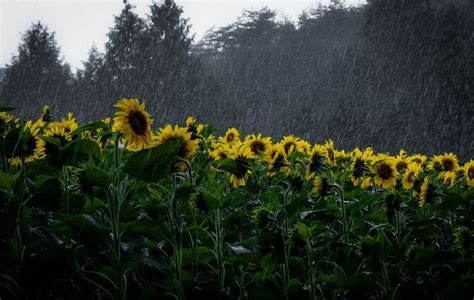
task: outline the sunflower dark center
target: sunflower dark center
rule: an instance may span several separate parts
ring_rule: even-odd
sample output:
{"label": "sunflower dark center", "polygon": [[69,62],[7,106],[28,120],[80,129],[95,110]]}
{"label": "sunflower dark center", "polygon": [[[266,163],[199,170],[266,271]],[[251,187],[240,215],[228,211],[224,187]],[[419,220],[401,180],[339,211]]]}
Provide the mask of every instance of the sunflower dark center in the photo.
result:
{"label": "sunflower dark center", "polygon": [[226,139],[228,142],[232,142],[233,141],[235,137],[234,133],[230,132],[226,137]]}
{"label": "sunflower dark center", "polygon": [[444,170],[447,171],[453,171],[454,169],[454,162],[450,159],[443,159],[442,164]]}
{"label": "sunflower dark center", "polygon": [[256,153],[263,152],[266,150],[265,144],[258,140],[253,142],[252,143],[250,147],[252,152],[258,154]]}
{"label": "sunflower dark center", "polygon": [[297,145],[293,142],[289,142],[285,144],[284,147],[285,152],[288,154],[292,146],[294,147]]}
{"label": "sunflower dark center", "polygon": [[377,171],[377,172],[382,179],[386,180],[391,178],[393,174],[393,171],[391,167],[385,163],[381,163],[378,168]]}
{"label": "sunflower dark center", "polygon": [[474,167],[470,167],[468,170],[467,174],[468,178],[472,180],[473,178],[474,180]]}
{"label": "sunflower dark center", "polygon": [[400,171],[406,168],[407,167],[407,163],[404,161],[399,161],[396,166],[398,171]]}
{"label": "sunflower dark center", "polygon": [[407,178],[407,182],[411,183],[414,182],[415,178],[415,176],[413,172],[412,172],[408,174]]}
{"label": "sunflower dark center", "polygon": [[128,116],[129,123],[131,127],[134,132],[135,133],[139,135],[143,135],[146,131],[148,127],[148,123],[146,118],[144,114],[142,112],[134,110],[129,113],[129,118]]}
{"label": "sunflower dark center", "polygon": [[333,150],[332,149],[328,149],[328,157],[330,161],[334,161],[335,159],[335,155]]}

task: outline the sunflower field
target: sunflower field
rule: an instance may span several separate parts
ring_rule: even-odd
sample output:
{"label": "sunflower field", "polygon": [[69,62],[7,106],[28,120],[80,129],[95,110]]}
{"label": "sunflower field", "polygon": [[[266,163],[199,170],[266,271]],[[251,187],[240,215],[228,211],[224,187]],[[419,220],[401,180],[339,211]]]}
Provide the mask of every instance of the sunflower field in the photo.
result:
{"label": "sunflower field", "polygon": [[232,127],[219,136],[210,125],[202,124],[190,116],[183,124],[153,128],[153,118],[145,111],[145,105],[136,99],[123,99],[116,103],[115,117],[80,125],[72,113],[63,118],[51,115],[46,105],[37,120],[18,120],[9,107],[0,107],[0,299],[265,299],[472,299],[474,288],[474,159],[462,162],[452,152],[430,157],[401,150],[396,154],[376,153],[372,148],[339,150],[330,139],[323,144],[313,144],[291,135],[276,141],[260,134],[244,134]]}

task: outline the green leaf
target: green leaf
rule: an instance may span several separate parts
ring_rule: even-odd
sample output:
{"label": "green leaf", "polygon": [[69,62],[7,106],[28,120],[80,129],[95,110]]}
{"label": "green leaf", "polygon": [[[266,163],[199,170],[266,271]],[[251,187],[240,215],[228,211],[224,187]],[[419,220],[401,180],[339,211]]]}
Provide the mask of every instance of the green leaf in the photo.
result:
{"label": "green leaf", "polygon": [[148,182],[155,182],[167,176],[170,172],[172,164],[175,162],[178,152],[183,142],[181,139],[170,141],[152,148],[146,149],[132,154],[125,163],[124,171],[130,175]]}
{"label": "green leaf", "polygon": [[306,240],[307,239],[310,237],[310,231],[307,226],[303,223],[298,223],[297,225],[297,229],[298,233],[302,238]]}
{"label": "green leaf", "polygon": [[5,191],[10,191],[13,189],[17,176],[13,176],[3,172],[4,171],[0,171],[0,189],[7,190]]}
{"label": "green leaf", "polygon": [[62,164],[65,165],[76,165],[80,162],[89,160],[90,156],[96,159],[100,159],[100,149],[97,143],[93,141],[84,139],[79,139],[71,142],[66,145],[61,152]]}

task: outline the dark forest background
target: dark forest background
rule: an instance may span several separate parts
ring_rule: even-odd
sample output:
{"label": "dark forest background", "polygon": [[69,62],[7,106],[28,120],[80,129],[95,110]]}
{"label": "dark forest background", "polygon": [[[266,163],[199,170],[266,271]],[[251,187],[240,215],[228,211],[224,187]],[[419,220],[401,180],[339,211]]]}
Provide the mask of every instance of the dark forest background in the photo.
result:
{"label": "dark forest background", "polygon": [[453,151],[465,158],[474,157],[474,2],[467,0],[371,0],[362,7],[345,7],[338,0],[327,6],[315,5],[313,9],[302,13],[297,23],[282,20],[269,8],[256,11],[245,11],[235,23],[210,31],[201,41],[194,41],[188,30],[192,20],[184,20],[180,6],[170,0],[159,3],[151,3],[148,17],[142,19],[134,12],[133,5],[127,2],[110,30],[104,54],[92,47],[83,67],[74,74],[68,64],[61,60],[60,48],[53,34],[44,23],[35,23],[25,32],[17,54],[0,74],[0,105],[17,107],[16,114],[25,117],[38,117],[42,104],[49,104],[54,114],[61,115],[68,111],[74,112],[83,122],[113,114],[113,105],[120,98],[138,98],[146,102],[147,108],[155,118],[155,124],[183,122],[186,116],[192,115],[221,129],[234,126],[246,132],[261,132],[277,138],[287,134],[295,134],[314,142],[321,142],[328,138],[334,139],[338,147],[345,148],[372,146],[377,150],[394,152],[403,147],[410,152],[435,153]]}

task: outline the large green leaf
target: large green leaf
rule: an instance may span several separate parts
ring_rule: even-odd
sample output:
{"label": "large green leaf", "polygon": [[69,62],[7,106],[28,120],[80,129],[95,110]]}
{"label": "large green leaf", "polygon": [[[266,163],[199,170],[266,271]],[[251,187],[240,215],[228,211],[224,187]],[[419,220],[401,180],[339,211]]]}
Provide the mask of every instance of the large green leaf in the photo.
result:
{"label": "large green leaf", "polygon": [[84,139],[79,139],[71,142],[66,145],[61,152],[62,164],[65,165],[76,165],[80,162],[89,160],[90,156],[96,159],[100,159],[100,149],[97,143],[93,141]]}
{"label": "large green leaf", "polygon": [[146,149],[132,154],[125,163],[124,171],[130,175],[148,182],[155,182],[167,176],[170,172],[172,164],[176,161],[177,154],[183,142],[181,139],[170,141],[152,148]]}

